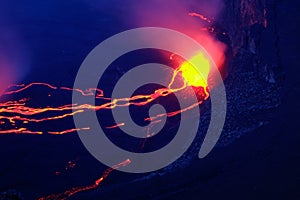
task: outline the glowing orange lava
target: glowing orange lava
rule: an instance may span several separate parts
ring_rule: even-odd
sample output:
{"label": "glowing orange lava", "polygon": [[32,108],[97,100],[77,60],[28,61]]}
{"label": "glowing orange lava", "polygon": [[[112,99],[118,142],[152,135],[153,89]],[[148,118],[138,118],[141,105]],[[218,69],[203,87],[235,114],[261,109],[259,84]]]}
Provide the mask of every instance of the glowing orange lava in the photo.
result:
{"label": "glowing orange lava", "polygon": [[[108,102],[100,105],[96,105],[82,104],[84,105],[68,104],[57,107],[30,107],[26,105],[28,99],[25,98],[18,101],[11,101],[0,103],[0,124],[3,125],[8,122],[12,125],[14,125],[18,122],[22,122],[24,126],[29,123],[39,123],[49,121],[62,119],[82,113],[89,110],[93,110],[98,111],[104,109],[112,109],[118,107],[125,107],[133,105],[138,106],[143,106],[148,104],[161,97],[164,97],[182,90],[189,86],[203,88],[204,95],[203,101],[209,96],[207,89],[207,79],[210,67],[208,59],[200,52],[189,60],[187,61],[179,61],[179,67],[174,70],[174,73],[167,88],[156,89],[152,94],[146,95],[138,95],[128,98],[111,99],[104,97],[104,94],[102,90],[95,88],[85,90],[68,88],[69,87],[58,87],[45,83],[33,83],[26,85],[13,85],[9,87],[18,89],[6,91],[4,95],[10,95],[22,92],[34,86],[43,86],[55,90],[75,91],[85,96],[95,95],[95,98],[100,98]],[[0,134],[16,133],[21,134],[43,134],[43,131],[33,131],[29,130],[25,127],[15,128],[8,130],[3,130],[0,127]],[[196,104],[180,110],[165,114],[158,115],[152,118],[158,118],[166,115],[170,117],[195,107],[202,103],[202,100]],[[83,128],[71,129],[59,131],[49,131],[48,134],[65,134],[82,130],[89,130],[89,126]],[[176,78],[181,75],[184,80],[183,85],[180,87],[174,88],[173,84]],[[37,117],[48,112],[53,112],[58,113],[53,116],[47,117]],[[118,124],[113,126],[107,127],[108,129],[112,128],[116,128],[120,126],[124,126],[126,124]],[[174,54],[169,58],[173,59]]]}
{"label": "glowing orange lava", "polygon": [[62,193],[50,195],[48,196],[39,198],[39,200],[64,200],[72,196],[77,193],[94,189],[98,187],[107,177],[111,172],[118,168],[126,166],[131,163],[130,159],[128,159],[118,164],[113,166],[112,168],[108,168],[102,175],[101,177],[96,180],[93,184],[87,186],[77,187],[70,189]]}
{"label": "glowing orange lava", "polygon": [[[105,109],[113,109],[117,107],[127,107],[132,105],[137,106],[144,106],[161,97],[165,97],[173,93],[181,91],[190,86],[198,88],[202,88],[199,101],[185,108],[172,112],[159,114],[150,118],[145,118],[146,121],[150,120],[152,126],[162,121],[158,118],[165,116],[171,117],[186,111],[198,107],[209,95],[207,88],[207,78],[210,71],[210,65],[208,59],[200,52],[187,61],[177,60],[173,54],[170,58],[178,62],[178,66],[175,70],[167,87],[155,90],[152,94],[144,95],[136,95],[129,98],[122,98],[116,99],[106,98],[103,91],[97,88],[93,88],[84,90],[80,89],[74,89],[66,87],[58,87],[45,83],[33,83],[26,85],[13,85],[2,95],[7,96],[23,92],[33,87],[46,87],[52,90],[69,91],[79,92],[82,96],[95,96],[95,98],[101,99],[106,102],[100,105],[94,105],[84,104],[80,105],[74,104],[68,104],[61,106],[32,107],[28,105],[29,98],[25,98],[18,100],[13,100],[5,102],[0,102],[0,134],[43,134],[43,131],[35,130],[28,130],[27,125],[31,123],[43,123],[54,120],[59,120],[92,110],[97,111]],[[76,187],[59,194],[50,195],[46,197],[41,197],[40,200],[61,199],[65,199],[79,192],[97,188],[104,179],[114,170],[120,167],[130,164],[129,159],[106,170],[100,178],[95,181],[92,185],[80,187]],[[84,127],[82,128],[71,128],[66,130],[54,131],[49,131],[46,133],[57,135],[67,134],[80,131],[90,130],[90,127]],[[174,84],[176,78],[181,78],[183,85],[174,87]],[[126,125],[125,123],[121,123],[106,127],[107,129],[111,129]],[[150,128],[147,131],[147,138],[155,134]],[[146,137],[142,142],[142,148],[147,139]],[[3,128],[5,127],[13,127],[11,128]]]}
{"label": "glowing orange lava", "polygon": [[201,53],[200,53],[198,54],[190,59],[190,60],[185,62],[181,65],[180,70],[182,73],[183,78],[185,79],[189,86],[200,87],[206,88],[207,86],[207,80],[210,68],[209,60]]}
{"label": "glowing orange lava", "polygon": [[203,15],[198,13],[192,12],[191,12],[187,14],[189,14],[189,16],[196,17],[200,18],[200,19],[209,23],[210,23],[213,21]]}

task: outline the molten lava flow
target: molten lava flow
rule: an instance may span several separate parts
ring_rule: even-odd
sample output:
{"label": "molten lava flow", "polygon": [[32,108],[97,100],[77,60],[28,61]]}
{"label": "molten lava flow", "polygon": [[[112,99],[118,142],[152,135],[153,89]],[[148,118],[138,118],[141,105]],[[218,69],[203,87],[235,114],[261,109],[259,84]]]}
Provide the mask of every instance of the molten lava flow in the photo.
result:
{"label": "molten lava flow", "polygon": [[[196,104],[180,110],[165,114],[158,115],[152,118],[158,118],[166,115],[170,117],[193,108],[202,103],[209,95],[207,88],[207,79],[210,67],[208,59],[200,52],[189,60],[187,62],[177,58],[173,54],[170,58],[178,63],[179,67],[176,68],[167,88],[156,89],[152,94],[146,95],[138,95],[128,98],[112,99],[104,97],[104,94],[102,90],[95,88],[85,90],[68,88],[69,87],[58,87],[45,83],[33,83],[26,85],[14,85],[9,88],[19,88],[14,90],[10,90],[4,93],[5,96],[20,93],[34,86],[44,86],[54,90],[75,91],[85,96],[95,95],[95,98],[100,98],[108,102],[100,105],[94,105],[84,104],[80,105],[74,104],[68,104],[56,107],[30,107],[26,105],[29,100],[27,97],[20,100],[0,103],[0,124],[6,124],[9,122],[13,127],[17,122],[21,122],[24,126],[29,123],[40,123],[55,120],[59,120],[91,110],[99,111],[105,109],[113,109],[117,107],[127,107],[132,105],[137,106],[144,106],[161,97],[164,97],[182,90],[189,86],[199,88],[203,88],[202,96],[202,100]],[[14,128],[7,130],[0,129],[0,134],[14,133],[33,134],[42,134],[42,131],[31,131],[24,127],[19,128]],[[89,130],[89,126],[84,128],[74,129],[75,128],[59,131],[49,131],[48,134],[65,134],[82,130]],[[184,79],[182,87],[174,87],[175,79],[179,77],[180,76]],[[54,112],[58,114],[48,117],[36,117],[50,112]],[[112,128],[116,128],[120,126],[124,126],[126,124],[119,124],[107,127],[108,129]]]}
{"label": "molten lava flow", "polygon": [[13,133],[18,134],[43,134],[43,132],[37,131],[31,131],[26,128],[20,128],[18,129],[4,130],[5,131],[0,130],[0,134],[9,134]]}
{"label": "molten lava flow", "polygon": [[190,86],[207,88],[207,80],[210,68],[209,60],[201,53],[198,54],[190,59],[190,60],[183,63],[180,68],[183,77]]}
{"label": "molten lava flow", "polygon": [[60,135],[66,134],[69,133],[76,132],[84,130],[90,130],[90,128],[88,127],[84,128],[76,128],[63,131],[52,132],[48,132],[49,134]]}
{"label": "molten lava flow", "polygon": [[80,187],[76,187],[59,194],[55,194],[44,197],[39,198],[39,200],[64,200],[72,196],[77,193],[94,189],[98,187],[108,176],[111,172],[118,168],[126,166],[132,162],[128,159],[118,164],[113,166],[112,168],[108,168],[103,174],[100,178],[99,178],[91,185]]}
{"label": "molten lava flow", "polygon": [[11,85],[8,89],[15,87],[20,88],[20,89],[9,91],[4,93],[3,95],[8,95],[18,93],[30,88],[31,87],[37,85],[45,86],[51,89],[58,90],[58,89],[72,91],[76,91],[80,93],[84,96],[90,96],[95,95],[95,98],[99,98],[103,97],[103,91],[99,89],[95,88],[90,88],[86,90],[76,89],[76,88],[74,89],[66,87],[58,87],[51,85],[47,83],[42,83],[36,82],[38,83],[33,83],[26,85],[22,84],[18,85]]}
{"label": "molten lava flow", "polygon": [[191,12],[187,14],[190,16],[195,17],[201,18],[200,19],[209,23],[210,23],[213,21],[203,15],[198,13],[192,12]]}
{"label": "molten lava flow", "polygon": [[[207,90],[207,79],[210,69],[209,60],[200,52],[187,61],[183,60],[175,55],[171,55],[170,59],[176,62],[179,67],[176,67],[167,87],[155,90],[152,94],[144,95],[137,95],[127,98],[112,99],[105,97],[103,91],[97,88],[93,88],[84,90],[65,87],[58,87],[45,83],[33,83],[26,85],[12,85],[4,94],[6,97],[14,94],[19,94],[33,87],[46,87],[49,89],[57,91],[71,91],[78,92],[84,96],[93,96],[105,102],[100,105],[94,105],[84,104],[80,105],[74,104],[68,104],[61,106],[32,107],[28,106],[30,99],[26,98],[18,100],[12,100],[5,102],[0,102],[0,134],[43,134],[43,131],[35,130],[29,130],[26,125],[33,123],[45,123],[49,121],[63,119],[89,111],[97,111],[105,109],[113,109],[117,107],[127,107],[132,105],[137,106],[144,106],[159,98],[165,97],[169,95],[183,90],[190,86],[197,89],[197,94],[199,101],[185,108],[172,112],[159,114],[150,118],[144,119],[151,122],[151,127],[158,123],[163,122],[159,118],[166,116],[171,117],[191,109],[195,108],[208,98],[209,94]],[[65,199],[79,192],[97,188],[104,179],[115,169],[130,164],[130,160],[126,160],[105,171],[102,176],[91,185],[82,187],[76,187],[59,194],[49,196],[40,198],[40,200],[59,199]],[[60,135],[80,131],[90,130],[90,127],[72,128],[66,130],[54,131],[47,131],[48,134]],[[156,134],[148,128],[147,132],[147,136],[142,142],[142,148],[148,137]],[[121,123],[106,127],[107,129],[111,129],[126,125],[125,123]],[[179,78],[183,85],[175,86],[175,80]]]}
{"label": "molten lava flow", "polygon": [[111,129],[116,128],[122,126],[126,125],[124,124],[126,123],[119,123],[121,124],[117,124],[112,126],[104,127],[107,129]]}

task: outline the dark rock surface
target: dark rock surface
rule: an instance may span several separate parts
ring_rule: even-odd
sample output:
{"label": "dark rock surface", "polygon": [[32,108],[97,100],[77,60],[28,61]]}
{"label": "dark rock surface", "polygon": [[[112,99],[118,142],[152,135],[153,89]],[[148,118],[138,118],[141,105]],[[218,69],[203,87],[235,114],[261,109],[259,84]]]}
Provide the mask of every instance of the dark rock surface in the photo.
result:
{"label": "dark rock surface", "polygon": [[10,190],[5,192],[0,192],[0,200],[23,200],[23,198],[20,193],[14,190]]}

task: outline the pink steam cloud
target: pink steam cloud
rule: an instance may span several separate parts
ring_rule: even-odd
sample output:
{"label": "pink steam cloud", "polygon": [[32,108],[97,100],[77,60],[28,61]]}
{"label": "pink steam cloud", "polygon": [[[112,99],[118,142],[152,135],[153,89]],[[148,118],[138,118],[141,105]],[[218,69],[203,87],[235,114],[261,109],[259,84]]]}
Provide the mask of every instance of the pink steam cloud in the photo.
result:
{"label": "pink steam cloud", "polygon": [[21,41],[17,30],[12,22],[9,15],[6,11],[6,9],[2,7],[0,10],[0,99],[4,97],[2,95],[9,85],[18,83],[24,76],[28,70],[28,54],[24,47],[23,43]]}
{"label": "pink steam cloud", "polygon": [[[184,0],[167,0],[169,1],[154,0],[148,1],[142,0],[140,1],[135,1],[135,3],[129,6],[129,11],[126,17],[124,16],[128,24],[137,27],[144,27],[148,26],[169,28],[185,34],[191,37],[204,47],[216,64],[221,72],[225,58],[226,45],[215,38],[212,34],[208,33],[205,28],[211,26],[214,20],[217,19],[223,8],[222,0]],[[209,21],[202,20],[198,17],[189,16],[189,13],[199,13],[210,19]]]}

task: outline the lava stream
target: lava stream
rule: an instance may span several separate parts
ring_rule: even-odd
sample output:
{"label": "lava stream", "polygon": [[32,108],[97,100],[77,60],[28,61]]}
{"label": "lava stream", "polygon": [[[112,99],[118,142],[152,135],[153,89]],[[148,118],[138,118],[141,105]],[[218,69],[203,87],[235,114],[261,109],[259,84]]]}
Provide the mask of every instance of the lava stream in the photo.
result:
{"label": "lava stream", "polygon": [[[132,105],[137,106],[144,106],[161,97],[165,97],[169,95],[183,90],[187,87],[190,86],[198,88],[202,88],[201,99],[196,103],[192,105],[173,112],[160,114],[150,118],[146,118],[145,121],[156,119],[165,116],[171,117],[196,107],[208,98],[209,94],[207,90],[207,78],[209,71],[209,63],[202,53],[199,53],[188,61],[180,61],[180,59],[176,58],[180,66],[174,70],[174,73],[169,83],[167,88],[156,89],[152,94],[146,95],[136,95],[129,98],[124,98],[112,99],[104,97],[103,90],[93,88],[85,90],[77,89],[73,89],[65,87],[58,87],[45,83],[33,83],[26,85],[12,85],[9,89],[17,87],[18,89],[8,91],[4,93],[4,96],[20,93],[34,86],[43,86],[55,90],[60,90],[75,91],[85,96],[95,95],[94,96],[108,102],[100,105],[94,105],[84,104],[80,105],[74,104],[69,104],[57,107],[30,107],[26,105],[28,99],[25,98],[18,101],[11,101],[0,103],[0,124],[3,125],[9,122],[13,127],[17,122],[21,122],[24,126],[29,123],[38,123],[62,119],[91,110],[97,111],[105,109],[113,109],[117,107],[127,107]],[[31,134],[42,134],[42,131],[33,131],[29,130],[25,127],[18,128],[16,127],[8,130],[0,129],[0,134],[16,133]],[[59,131],[49,131],[48,134],[65,134],[81,130],[88,130],[88,127],[84,128],[78,129],[71,129]],[[184,80],[182,86],[174,88],[173,84],[180,73],[183,80]],[[44,117],[36,117],[50,112],[56,112],[56,116]],[[195,63],[201,67],[201,72],[200,74],[190,62]],[[119,125],[113,125],[106,128],[110,129],[125,125],[123,123]],[[174,55],[171,55],[170,59],[175,60]]]}
{"label": "lava stream", "polygon": [[[57,90],[77,92],[84,96],[93,96],[106,102],[100,105],[94,105],[84,104],[80,105],[74,104],[67,104],[62,106],[32,107],[28,106],[29,97],[18,100],[12,100],[5,102],[0,102],[0,134],[43,134],[43,131],[37,131],[29,130],[26,126],[30,123],[44,123],[48,121],[61,120],[88,111],[97,111],[105,109],[113,109],[117,107],[127,107],[132,105],[137,106],[144,106],[161,97],[165,97],[169,95],[183,90],[187,87],[193,87],[197,93],[199,101],[185,108],[172,112],[159,114],[145,119],[145,121],[151,121],[151,126],[161,122],[160,118],[166,116],[171,117],[192,109],[198,106],[209,97],[207,82],[208,73],[210,68],[208,60],[201,52],[193,57],[188,61],[183,61],[175,55],[171,55],[170,59],[176,61],[178,64],[167,87],[155,90],[152,94],[144,95],[136,95],[129,98],[125,98],[111,99],[104,96],[103,90],[97,88],[93,88],[84,90],[65,87],[58,87],[45,83],[33,83],[26,85],[23,84],[10,86],[3,96],[7,96],[20,93],[33,87],[46,87],[52,90]],[[100,178],[95,181],[92,185],[72,188],[62,193],[39,198],[39,200],[62,199],[64,200],[73,195],[79,192],[95,189],[101,184],[113,170],[130,164],[130,160],[128,159],[106,170]],[[82,128],[71,128],[66,130],[56,131],[49,131],[46,133],[57,135],[67,134],[80,131],[90,130],[90,127],[84,127]],[[182,78],[183,85],[174,88],[175,78]],[[155,134],[148,128],[146,137],[142,142],[142,149],[148,137]],[[105,127],[107,129],[111,129],[126,125],[125,123],[121,123]],[[197,68],[190,63],[196,64],[201,69],[200,74]],[[4,126],[12,126],[11,129],[4,129]],[[45,117],[46,114],[53,116]]]}
{"label": "lava stream", "polygon": [[115,165],[112,167],[105,170],[101,177],[96,180],[93,184],[87,186],[75,187],[68,190],[62,193],[49,195],[49,196],[39,198],[39,200],[64,200],[76,194],[77,193],[90,190],[95,189],[106,179],[111,172],[121,167],[127,166],[127,165],[131,163],[130,159],[128,159],[116,165]]}

